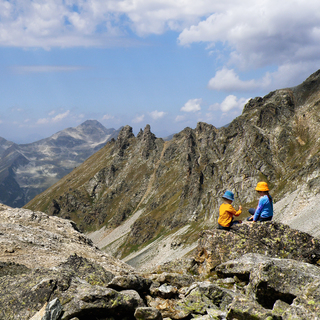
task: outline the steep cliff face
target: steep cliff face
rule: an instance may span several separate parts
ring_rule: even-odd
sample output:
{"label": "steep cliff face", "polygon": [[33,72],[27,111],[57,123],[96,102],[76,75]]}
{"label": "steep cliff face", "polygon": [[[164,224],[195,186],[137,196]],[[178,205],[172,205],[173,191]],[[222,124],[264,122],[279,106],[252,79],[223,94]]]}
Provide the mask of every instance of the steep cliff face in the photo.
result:
{"label": "steep cliff face", "polygon": [[171,255],[177,247],[189,249],[193,248],[199,232],[203,227],[215,227],[222,194],[228,188],[235,193],[235,206],[242,204],[245,211],[258,201],[254,188],[257,182],[263,180],[269,182],[276,204],[276,215],[285,220],[287,215],[282,215],[287,205],[284,201],[302,186],[306,188],[300,198],[309,199],[310,195],[317,196],[319,189],[320,133],[319,129],[320,89],[320,75],[318,71],[298,87],[274,91],[262,98],[251,99],[244,108],[243,113],[225,128],[218,129],[206,123],[199,123],[195,129],[186,128],[168,141],[156,138],[148,126],[135,137],[130,126],[122,128],[117,140],[113,140],[65,177],[27,204],[26,208],[43,211],[49,214],[73,219],[81,229],[91,233],[91,237],[99,246],[119,257],[126,257],[134,264],[139,260],[134,252],[144,247],[145,252],[139,251],[139,259],[147,258],[151,251]]}

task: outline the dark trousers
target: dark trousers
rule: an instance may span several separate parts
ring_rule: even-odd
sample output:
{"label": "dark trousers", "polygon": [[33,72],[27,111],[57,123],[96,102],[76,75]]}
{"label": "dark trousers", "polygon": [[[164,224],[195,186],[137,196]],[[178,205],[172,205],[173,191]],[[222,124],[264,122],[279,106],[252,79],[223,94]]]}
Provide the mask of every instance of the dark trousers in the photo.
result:
{"label": "dark trousers", "polygon": [[[260,222],[267,221],[271,221],[273,217],[272,216],[270,217],[265,218],[259,217],[257,221],[262,221]],[[250,208],[249,211],[250,214],[253,215],[255,214],[255,210],[254,208]],[[248,221],[253,221],[249,219],[252,217],[248,217],[247,220]]]}
{"label": "dark trousers", "polygon": [[241,222],[239,221],[233,221],[231,222],[229,227],[227,227],[221,226],[218,222],[218,229],[229,231],[231,226],[235,224],[239,224]]}

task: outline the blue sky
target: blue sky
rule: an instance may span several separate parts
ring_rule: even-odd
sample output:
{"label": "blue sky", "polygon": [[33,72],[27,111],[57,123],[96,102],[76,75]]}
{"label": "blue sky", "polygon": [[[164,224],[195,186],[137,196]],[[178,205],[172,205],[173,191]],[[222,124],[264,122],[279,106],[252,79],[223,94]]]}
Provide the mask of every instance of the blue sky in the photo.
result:
{"label": "blue sky", "polygon": [[243,106],[249,98],[265,95],[273,90],[298,85],[319,68],[320,56],[320,1],[230,0],[219,1],[205,0],[49,0],[38,1],[18,0],[10,1],[0,0],[0,137],[19,143],[32,142],[51,135],[60,130],[76,126],[89,119],[96,119],[108,128],[118,128],[125,125],[131,125],[136,133],[148,123],[159,138],[182,130],[187,126],[194,128],[199,120],[221,127],[242,113]]}

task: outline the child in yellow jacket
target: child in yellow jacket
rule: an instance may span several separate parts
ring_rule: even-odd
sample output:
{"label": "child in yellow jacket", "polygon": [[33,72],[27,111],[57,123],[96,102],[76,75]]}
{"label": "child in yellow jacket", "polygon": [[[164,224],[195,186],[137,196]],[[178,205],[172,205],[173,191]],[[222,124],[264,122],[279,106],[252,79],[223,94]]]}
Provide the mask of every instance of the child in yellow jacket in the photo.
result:
{"label": "child in yellow jacket", "polygon": [[218,228],[218,229],[227,230],[229,231],[231,226],[235,224],[240,223],[240,221],[235,221],[233,220],[234,216],[239,216],[242,212],[242,206],[239,206],[239,210],[237,211],[232,205],[233,200],[234,202],[234,195],[231,191],[227,190],[223,196],[224,203],[222,203],[219,209]]}

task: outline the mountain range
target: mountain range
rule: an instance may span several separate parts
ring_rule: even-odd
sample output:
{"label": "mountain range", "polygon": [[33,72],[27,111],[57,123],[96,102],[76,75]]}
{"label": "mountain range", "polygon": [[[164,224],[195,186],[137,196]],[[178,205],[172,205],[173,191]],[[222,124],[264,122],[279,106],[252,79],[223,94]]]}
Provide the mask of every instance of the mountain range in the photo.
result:
{"label": "mountain range", "polygon": [[96,120],[88,120],[74,128],[68,128],[56,133],[48,138],[43,139],[29,144],[16,144],[0,137],[0,202],[13,207],[21,207],[37,195],[58,181],[107,143],[111,139],[117,137],[119,130],[112,129],[107,129]]}
{"label": "mountain range", "polygon": [[98,247],[136,267],[141,267],[148,262],[149,266],[183,255],[195,248],[200,230],[204,228],[216,228],[221,197],[227,188],[235,193],[234,206],[243,205],[242,219],[246,218],[248,208],[257,206],[258,196],[254,189],[258,181],[268,181],[275,204],[274,219],[316,236],[320,234],[320,154],[319,112],[320,108],[320,72],[319,70],[298,86],[274,91],[265,96],[252,99],[245,105],[242,114],[225,127],[219,129],[209,124],[200,122],[195,129],[187,128],[176,134],[168,142],[156,137],[148,125],[135,136],[130,125],[122,128],[117,139],[110,141],[81,165],[27,204],[25,208],[41,211],[75,221],[80,229],[88,234]]}

